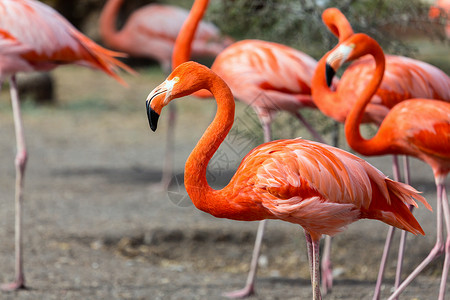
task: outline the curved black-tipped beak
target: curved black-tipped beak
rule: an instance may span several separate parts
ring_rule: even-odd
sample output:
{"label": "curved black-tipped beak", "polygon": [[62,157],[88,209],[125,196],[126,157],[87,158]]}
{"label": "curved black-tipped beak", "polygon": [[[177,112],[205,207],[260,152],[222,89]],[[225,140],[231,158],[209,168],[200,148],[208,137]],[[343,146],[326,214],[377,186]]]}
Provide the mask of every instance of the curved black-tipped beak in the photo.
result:
{"label": "curved black-tipped beak", "polygon": [[332,66],[327,63],[326,64],[326,79],[328,87],[331,87],[333,79],[336,73]]}
{"label": "curved black-tipped beak", "polygon": [[148,120],[149,120],[149,123],[151,130],[155,132],[157,128],[158,118],[159,120],[159,114],[154,111],[150,106],[150,102],[147,102],[146,104]]}

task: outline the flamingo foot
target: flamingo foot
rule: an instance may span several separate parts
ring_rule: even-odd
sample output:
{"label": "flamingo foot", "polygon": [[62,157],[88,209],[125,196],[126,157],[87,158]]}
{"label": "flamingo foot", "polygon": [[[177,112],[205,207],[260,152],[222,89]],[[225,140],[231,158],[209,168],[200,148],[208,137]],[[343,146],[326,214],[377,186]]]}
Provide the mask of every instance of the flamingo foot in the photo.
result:
{"label": "flamingo foot", "polygon": [[22,289],[27,289],[25,285],[25,282],[23,278],[19,278],[13,282],[4,284],[1,285],[0,288],[1,291],[7,291],[5,292],[16,291]]}
{"label": "flamingo foot", "polygon": [[326,294],[331,291],[333,284],[332,264],[330,260],[322,260],[321,269],[322,274],[321,278],[322,282],[322,290],[323,294]]}
{"label": "flamingo foot", "polygon": [[248,297],[255,294],[253,284],[249,284],[251,285],[247,285],[242,289],[230,292],[224,293],[223,296],[229,298],[233,299],[244,298]]}

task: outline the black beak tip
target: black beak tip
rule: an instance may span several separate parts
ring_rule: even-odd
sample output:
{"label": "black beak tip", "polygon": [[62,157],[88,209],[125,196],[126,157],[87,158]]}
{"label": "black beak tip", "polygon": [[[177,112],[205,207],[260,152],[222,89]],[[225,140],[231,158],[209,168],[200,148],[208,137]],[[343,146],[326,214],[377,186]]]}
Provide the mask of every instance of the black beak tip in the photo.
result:
{"label": "black beak tip", "polygon": [[336,73],[334,69],[327,63],[326,66],[326,79],[328,87],[331,87],[333,79]]}
{"label": "black beak tip", "polygon": [[159,114],[157,113],[147,104],[147,112],[149,123],[151,130],[155,132],[157,128],[158,118],[159,120]]}

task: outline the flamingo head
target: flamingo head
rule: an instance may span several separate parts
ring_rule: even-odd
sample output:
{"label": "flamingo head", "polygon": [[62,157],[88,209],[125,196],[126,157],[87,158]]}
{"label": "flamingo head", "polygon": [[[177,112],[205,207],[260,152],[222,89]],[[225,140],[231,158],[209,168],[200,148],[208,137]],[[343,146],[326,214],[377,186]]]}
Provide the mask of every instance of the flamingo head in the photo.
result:
{"label": "flamingo head", "polygon": [[159,117],[163,108],[167,105],[174,99],[183,97],[191,94],[203,88],[207,83],[203,80],[205,72],[210,72],[208,68],[195,62],[190,61],[179,65],[167,78],[164,82],[151,91],[146,100],[146,107],[150,128],[154,131],[156,131]]}
{"label": "flamingo head", "polygon": [[172,91],[175,84],[179,81],[179,77],[174,77],[170,79],[167,79],[153,90],[151,91],[146,100],[147,115],[148,117],[150,128],[155,132],[157,128],[158,119],[163,107],[165,106],[173,99],[172,95]]}
{"label": "flamingo head", "polygon": [[378,43],[366,34],[358,33],[351,36],[346,40],[342,42],[334,49],[329,52],[327,56],[326,63],[326,77],[328,86],[330,86],[333,78],[339,68],[346,62],[350,61],[355,60],[360,57],[372,53],[372,49],[379,47]]}

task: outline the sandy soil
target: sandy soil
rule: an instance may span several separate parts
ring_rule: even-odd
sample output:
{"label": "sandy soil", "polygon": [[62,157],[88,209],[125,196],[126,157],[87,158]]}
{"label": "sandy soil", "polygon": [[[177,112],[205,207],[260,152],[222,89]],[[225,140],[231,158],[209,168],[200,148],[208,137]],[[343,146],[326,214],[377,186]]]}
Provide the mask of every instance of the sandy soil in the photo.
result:
{"label": "sandy soil", "polygon": [[[131,87],[124,88],[102,74],[76,67],[64,67],[54,72],[57,88],[58,105],[54,107],[35,107],[27,102],[24,106],[24,119],[29,156],[25,192],[25,272],[29,289],[11,293],[0,293],[0,299],[224,299],[220,293],[242,287],[246,277],[257,224],[216,219],[197,210],[186,196],[181,184],[173,186],[169,193],[159,191],[153,186],[160,179],[166,128],[163,114],[157,134],[148,129],[144,101],[150,90],[163,80],[162,73],[143,69],[140,77],[125,76]],[[311,299],[311,293],[305,243],[301,227],[270,220],[265,238],[257,285],[257,295],[249,299]],[[334,239],[332,257],[335,273],[335,288],[323,299],[371,299],[387,227],[379,222],[363,220],[354,224]],[[0,192],[0,283],[13,279],[14,256],[14,207],[13,202],[15,141],[8,92],[2,91],[0,106]],[[176,160],[176,174],[182,174],[184,161],[212,117],[214,106],[213,101],[178,101],[180,117],[177,123]],[[425,257],[435,242],[435,215],[421,207],[415,214],[428,235],[417,237],[409,236],[405,268],[408,273]],[[212,159],[211,182],[222,186],[249,145],[237,130],[233,137],[240,137],[221,146],[221,154]],[[425,270],[403,294],[402,299],[436,299],[443,261],[442,257]],[[431,205],[435,206],[435,189],[430,168],[415,159],[412,164],[414,186],[423,192]],[[387,299],[393,280],[395,262],[391,259],[382,296]],[[390,176],[390,158],[369,159],[376,166]],[[241,118],[236,122],[239,127],[257,128],[247,124],[248,118]],[[247,113],[245,106],[238,105],[238,111]],[[299,132],[307,139],[308,134]]]}

